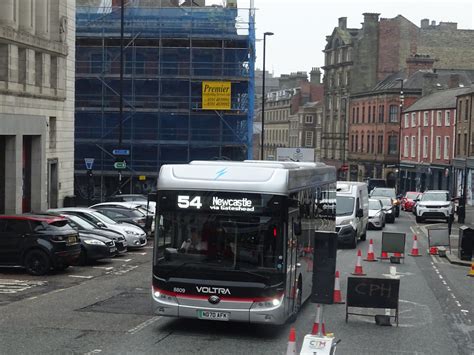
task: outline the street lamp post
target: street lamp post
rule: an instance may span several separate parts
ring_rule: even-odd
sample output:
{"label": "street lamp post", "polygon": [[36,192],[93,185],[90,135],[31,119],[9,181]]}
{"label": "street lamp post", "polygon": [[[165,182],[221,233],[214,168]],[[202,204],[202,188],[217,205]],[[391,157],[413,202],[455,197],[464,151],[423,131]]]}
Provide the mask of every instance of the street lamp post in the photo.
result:
{"label": "street lamp post", "polygon": [[265,32],[263,35],[263,66],[262,87],[262,106],[261,113],[262,111],[261,122],[262,122],[261,129],[261,160],[264,160],[264,132],[265,110],[265,64],[266,58],[265,60],[266,52],[266,36],[271,36],[275,34],[271,32]]}
{"label": "street lamp post", "polygon": [[399,132],[398,137],[399,135],[398,144],[398,160],[397,165],[398,169],[397,176],[397,194],[401,194],[401,155],[402,133],[402,113],[404,101],[404,97],[403,86],[404,79],[403,78],[399,78],[395,80],[400,82],[400,86],[399,107]]}

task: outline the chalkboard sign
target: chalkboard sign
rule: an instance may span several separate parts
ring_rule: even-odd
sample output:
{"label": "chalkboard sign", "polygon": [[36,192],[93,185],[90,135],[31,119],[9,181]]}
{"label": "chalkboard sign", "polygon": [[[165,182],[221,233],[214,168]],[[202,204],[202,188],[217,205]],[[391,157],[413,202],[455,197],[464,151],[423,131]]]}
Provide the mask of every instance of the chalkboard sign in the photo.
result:
{"label": "chalkboard sign", "polygon": [[434,227],[436,228],[429,228],[428,231],[428,235],[429,247],[436,246],[448,246],[450,250],[451,250],[449,233],[448,228],[438,228]]}
{"label": "chalkboard sign", "polygon": [[398,253],[405,254],[405,241],[406,237],[405,233],[391,232],[382,232],[382,247],[381,251],[389,253]]}
{"label": "chalkboard sign", "polygon": [[372,317],[373,315],[349,312],[349,307],[388,309],[395,309],[395,320],[398,327],[398,310],[399,290],[400,280],[398,279],[349,277],[347,285],[346,318],[346,323],[348,320],[348,316],[351,315],[368,316]]}
{"label": "chalkboard sign", "polygon": [[311,296],[311,303],[329,304],[333,304],[334,298],[334,291],[335,275],[337,252],[337,232],[320,231],[315,231],[313,242],[314,247],[313,258],[313,276]]}
{"label": "chalkboard sign", "polygon": [[347,305],[351,307],[376,308],[387,308],[394,309],[398,308],[399,286],[400,280],[396,279],[374,278],[349,277],[347,287]]}

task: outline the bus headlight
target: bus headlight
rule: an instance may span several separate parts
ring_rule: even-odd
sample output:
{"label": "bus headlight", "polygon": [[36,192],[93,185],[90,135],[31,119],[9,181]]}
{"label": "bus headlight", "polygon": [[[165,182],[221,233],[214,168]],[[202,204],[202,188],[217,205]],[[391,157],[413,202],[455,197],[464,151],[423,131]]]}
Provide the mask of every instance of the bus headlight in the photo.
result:
{"label": "bus headlight", "polygon": [[266,311],[273,310],[281,306],[284,297],[282,294],[280,297],[276,297],[271,299],[267,299],[263,301],[255,301],[252,306],[250,310],[261,311]]}
{"label": "bus headlight", "polygon": [[158,289],[156,289],[152,287],[152,294],[154,301],[163,304],[173,305],[177,305],[178,303],[176,297],[164,293]]}

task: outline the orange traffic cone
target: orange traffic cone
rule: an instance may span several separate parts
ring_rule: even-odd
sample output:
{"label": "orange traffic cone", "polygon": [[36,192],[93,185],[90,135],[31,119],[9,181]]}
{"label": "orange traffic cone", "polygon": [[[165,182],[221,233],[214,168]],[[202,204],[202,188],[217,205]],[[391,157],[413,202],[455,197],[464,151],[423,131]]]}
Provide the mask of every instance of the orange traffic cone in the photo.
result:
{"label": "orange traffic cone", "polygon": [[320,307],[321,306],[317,305],[317,308],[315,320],[313,324],[311,335],[317,335],[319,331],[319,324],[321,321],[321,329],[322,335],[326,336],[324,320],[323,322],[320,320],[321,316],[320,311]]}
{"label": "orange traffic cone", "polygon": [[366,259],[363,260],[371,262],[375,262],[378,260],[376,260],[373,248],[373,241],[374,240],[370,239],[369,247]]}
{"label": "orange traffic cone", "polygon": [[353,275],[357,275],[362,276],[366,275],[363,271],[363,269],[361,263],[362,258],[361,255],[361,251],[359,248],[357,256],[357,260],[355,268],[353,273],[351,274]]}
{"label": "orange traffic cone", "polygon": [[296,334],[295,329],[293,326],[290,330],[289,338],[287,348],[286,355],[289,355],[296,354]]}
{"label": "orange traffic cone", "polygon": [[410,254],[409,255],[414,257],[421,256],[421,254],[419,254],[419,251],[417,243],[417,237],[415,234],[414,237],[412,249]]}
{"label": "orange traffic cone", "polygon": [[339,272],[340,271],[336,271],[335,278],[335,285],[334,290],[333,303],[338,304],[342,304],[346,303],[342,300],[342,295],[340,287]]}
{"label": "orange traffic cone", "polygon": [[467,275],[467,276],[474,277],[474,262],[471,263],[471,268],[468,274]]}
{"label": "orange traffic cone", "polygon": [[381,254],[382,255],[378,258],[381,260],[388,260],[389,258],[389,257],[386,251],[382,251]]}
{"label": "orange traffic cone", "polygon": [[430,255],[438,255],[438,248],[436,247],[430,247],[429,252]]}

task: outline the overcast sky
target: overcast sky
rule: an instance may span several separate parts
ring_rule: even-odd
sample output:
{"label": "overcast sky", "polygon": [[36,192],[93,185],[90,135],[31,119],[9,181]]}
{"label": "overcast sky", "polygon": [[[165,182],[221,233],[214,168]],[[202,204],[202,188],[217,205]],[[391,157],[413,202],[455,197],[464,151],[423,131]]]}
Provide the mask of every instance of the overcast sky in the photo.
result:
{"label": "overcast sky", "polygon": [[[338,24],[338,17],[347,17],[348,28],[360,28],[364,12],[370,12],[381,13],[380,18],[393,18],[399,14],[405,17],[416,25],[420,27],[420,20],[426,18],[440,22],[458,22],[458,29],[474,29],[474,1],[460,0],[403,0],[399,1],[387,0],[286,0],[254,0],[254,5],[257,10],[256,15],[256,31],[257,43],[257,51],[256,68],[262,68],[262,40],[264,31],[274,32],[274,36],[267,37],[266,62],[266,69],[276,75],[299,71],[310,71],[312,66],[319,67],[323,65],[324,60],[322,51],[326,43],[325,39]],[[238,7],[245,6],[245,2],[250,0],[238,0]]]}

